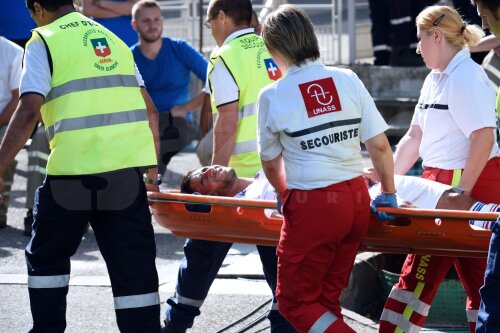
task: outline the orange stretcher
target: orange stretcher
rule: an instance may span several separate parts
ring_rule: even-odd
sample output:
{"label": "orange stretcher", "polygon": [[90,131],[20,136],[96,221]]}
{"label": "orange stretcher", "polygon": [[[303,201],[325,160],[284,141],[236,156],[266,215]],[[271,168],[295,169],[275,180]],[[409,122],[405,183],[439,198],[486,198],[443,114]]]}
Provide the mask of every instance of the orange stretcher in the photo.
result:
{"label": "orange stretcher", "polygon": [[[162,226],[169,229],[176,236],[198,239],[277,246],[282,222],[282,217],[267,217],[263,210],[276,208],[276,201],[239,199],[230,197],[206,196],[182,194],[177,191],[149,192],[148,197],[155,220]],[[491,231],[470,228],[469,219],[496,220],[500,214],[449,210],[430,210],[403,208],[383,208],[383,210],[396,216],[396,221],[381,223],[372,215],[368,232],[361,245],[360,251],[395,253],[406,253],[476,257],[486,257]]]}

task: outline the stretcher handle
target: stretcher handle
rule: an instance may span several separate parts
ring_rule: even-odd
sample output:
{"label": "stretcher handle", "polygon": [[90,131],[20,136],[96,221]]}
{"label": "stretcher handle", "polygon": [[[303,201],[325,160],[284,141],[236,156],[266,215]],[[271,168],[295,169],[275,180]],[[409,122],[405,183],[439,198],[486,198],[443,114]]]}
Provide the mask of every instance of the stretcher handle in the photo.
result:
{"label": "stretcher handle", "polygon": [[377,210],[388,213],[392,215],[406,217],[419,217],[442,218],[466,220],[475,219],[475,220],[496,221],[500,215],[500,213],[489,212],[475,212],[459,210],[452,210],[436,209],[428,210],[416,208],[404,208],[382,207],[377,207]]}
{"label": "stretcher handle", "polygon": [[261,200],[241,199],[232,197],[214,196],[195,195],[191,194],[174,193],[148,192],[148,200],[151,202],[174,202],[186,204],[198,204],[222,206],[239,207],[249,208],[272,209],[276,209],[276,201],[272,200]]}
{"label": "stretcher handle", "polygon": [[[271,209],[276,209],[276,201],[272,200],[260,200],[242,199],[231,197],[184,194],[177,191],[172,192],[148,192],[148,200],[151,202],[174,202],[186,204],[199,204],[224,206],[250,208]],[[496,221],[500,213],[495,213],[475,212],[459,210],[450,210],[436,209],[428,210],[416,208],[407,208],[377,207],[378,210],[397,216],[408,217],[421,217],[438,218],[461,219],[467,220],[472,219],[491,221]]]}

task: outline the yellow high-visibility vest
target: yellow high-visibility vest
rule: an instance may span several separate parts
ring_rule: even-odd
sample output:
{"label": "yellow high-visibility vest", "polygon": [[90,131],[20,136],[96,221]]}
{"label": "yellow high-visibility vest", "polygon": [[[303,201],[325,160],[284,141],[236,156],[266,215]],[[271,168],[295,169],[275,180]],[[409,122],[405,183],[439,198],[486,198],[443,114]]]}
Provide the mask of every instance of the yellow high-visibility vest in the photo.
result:
{"label": "yellow high-visibility vest", "polygon": [[[257,111],[256,104],[261,88],[273,82],[266,66],[272,59],[265,46],[261,37],[253,33],[239,36],[227,44],[214,50],[210,58],[208,70],[210,84],[210,74],[217,62],[223,61],[234,79],[239,89],[238,112],[238,121],[236,135],[236,143],[229,161],[229,166],[234,168],[239,177],[253,177],[258,170],[262,168],[257,151]],[[213,119],[217,119],[217,109],[213,103],[213,99],[211,95]]]}
{"label": "yellow high-visibility vest", "polygon": [[51,90],[41,108],[41,113],[51,149],[47,164],[47,173],[51,175],[76,175],[93,174],[133,167],[156,166],[157,162],[153,137],[149,125],[147,110],[134,72],[135,66],[132,54],[126,44],[104,27],[79,13],[73,12],[62,17],[47,25],[35,29],[35,33],[41,37],[46,46],[52,74]]}

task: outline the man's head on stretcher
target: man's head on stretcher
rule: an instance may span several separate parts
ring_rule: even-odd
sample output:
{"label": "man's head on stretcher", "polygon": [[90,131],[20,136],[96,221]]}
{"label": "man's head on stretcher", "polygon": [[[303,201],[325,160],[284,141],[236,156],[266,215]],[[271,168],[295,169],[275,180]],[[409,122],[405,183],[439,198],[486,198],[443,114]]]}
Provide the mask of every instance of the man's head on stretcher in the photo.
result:
{"label": "man's head on stretcher", "polygon": [[205,195],[232,196],[239,179],[236,174],[233,168],[217,165],[213,165],[190,171],[182,178],[181,185],[181,192],[190,194],[196,192]]}
{"label": "man's head on stretcher", "polygon": [[[495,204],[485,204],[477,201],[465,194],[457,193],[456,188],[429,180],[417,177],[395,175],[395,183],[400,207],[416,207],[426,209],[468,210],[488,212],[496,211],[500,211],[499,205]],[[181,187],[181,193],[192,193],[197,192],[203,195],[233,196],[241,191],[247,186],[252,183],[252,179],[242,178],[238,177],[232,168],[214,165],[190,171],[182,180]],[[380,190],[377,177],[374,175],[372,170],[365,170],[363,176],[366,180],[372,199]],[[473,224],[481,227],[490,226],[491,224],[483,224],[479,222]]]}

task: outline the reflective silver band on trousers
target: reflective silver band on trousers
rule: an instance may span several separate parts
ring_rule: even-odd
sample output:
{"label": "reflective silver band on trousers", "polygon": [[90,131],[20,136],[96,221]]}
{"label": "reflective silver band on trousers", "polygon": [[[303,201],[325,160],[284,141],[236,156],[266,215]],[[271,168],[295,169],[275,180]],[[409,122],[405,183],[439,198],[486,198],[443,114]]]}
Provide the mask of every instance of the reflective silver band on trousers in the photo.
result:
{"label": "reflective silver band on trousers", "polygon": [[332,313],[327,311],[320,317],[317,320],[312,326],[309,330],[308,333],[324,333],[338,318]]}
{"label": "reflective silver band on trousers", "polygon": [[419,314],[423,316],[428,316],[430,309],[430,305],[418,299],[414,292],[411,292],[403,289],[393,288],[390,293],[388,297],[397,301],[401,303],[406,304]]}
{"label": "reflective silver band on trousers", "polygon": [[46,128],[46,130],[49,141],[53,139],[56,134],[66,131],[85,129],[113,125],[143,121],[148,119],[147,111],[144,109],[138,109],[136,110],[126,111],[113,113],[93,115],[89,116],[66,119],[61,120]]}
{"label": "reflective silver band on trousers", "polygon": [[388,309],[384,309],[380,319],[388,322],[400,328],[403,332],[408,333],[416,333],[420,332],[421,328],[421,327],[416,325],[411,322],[401,314]]}
{"label": "reflective silver band on trousers", "polygon": [[200,308],[204,302],[204,300],[197,300],[182,296],[177,293],[176,292],[174,296],[177,300],[177,304],[178,303],[191,306],[198,308]]}
{"label": "reflective silver band on trousers", "polygon": [[65,287],[69,285],[70,275],[69,274],[65,275],[45,276],[34,276],[28,275],[28,288],[60,288]]}
{"label": "reflective silver band on trousers", "polygon": [[45,102],[49,102],[52,100],[70,93],[85,91],[102,88],[125,87],[139,87],[137,79],[134,75],[111,75],[109,76],[95,77],[72,80],[53,88],[46,97]]}
{"label": "reflective silver band on trousers", "polygon": [[138,308],[156,305],[160,304],[159,294],[156,292],[152,293],[146,294],[127,296],[115,297],[114,298],[115,309],[118,310],[123,309]]}

